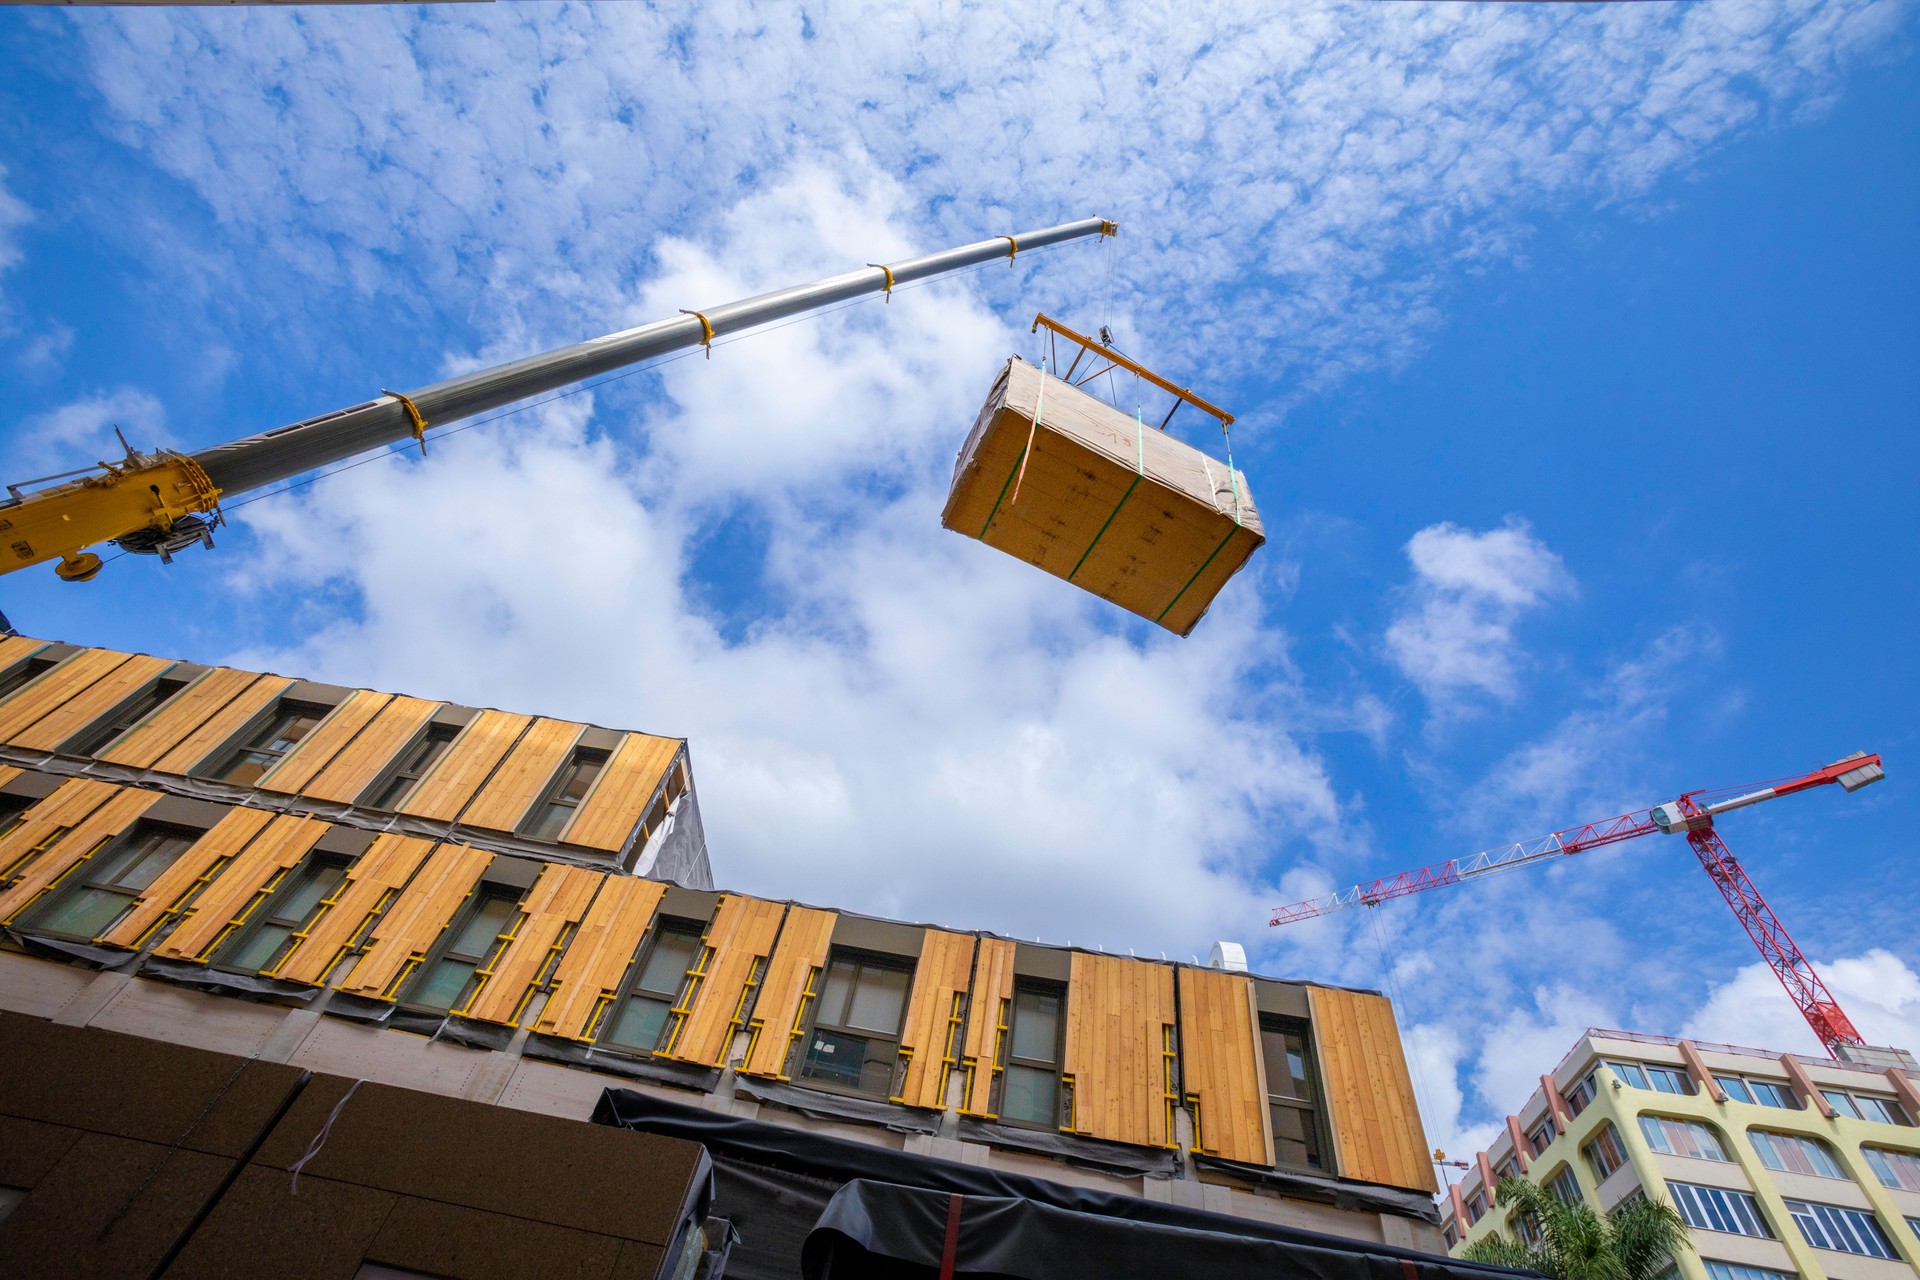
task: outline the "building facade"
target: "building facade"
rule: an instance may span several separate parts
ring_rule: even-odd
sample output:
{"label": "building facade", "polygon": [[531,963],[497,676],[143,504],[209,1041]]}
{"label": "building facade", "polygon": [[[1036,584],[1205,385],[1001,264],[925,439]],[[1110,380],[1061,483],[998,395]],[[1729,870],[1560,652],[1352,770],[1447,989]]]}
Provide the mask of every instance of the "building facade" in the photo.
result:
{"label": "building facade", "polygon": [[1861,1053],[1878,1061],[1839,1061],[1623,1032],[1588,1031],[1506,1125],[1505,1132],[1449,1192],[1443,1231],[1454,1254],[1493,1231],[1527,1238],[1534,1229],[1511,1209],[1494,1204],[1494,1189],[1506,1175],[1532,1180],[1559,1197],[1609,1212],[1632,1198],[1649,1195],[1673,1204],[1688,1225],[1692,1247],[1673,1261],[1683,1280],[1910,1280],[1920,1269],[1920,1074],[1910,1056],[1880,1049]]}
{"label": "building facade", "polygon": [[0,657],[0,1011],[580,1121],[610,1085],[906,1151],[1379,1244],[1441,1251],[1433,1174],[1391,1008],[1377,993],[1027,942],[943,925],[896,922],[713,888],[687,744],[677,739],[101,650],[6,638]]}

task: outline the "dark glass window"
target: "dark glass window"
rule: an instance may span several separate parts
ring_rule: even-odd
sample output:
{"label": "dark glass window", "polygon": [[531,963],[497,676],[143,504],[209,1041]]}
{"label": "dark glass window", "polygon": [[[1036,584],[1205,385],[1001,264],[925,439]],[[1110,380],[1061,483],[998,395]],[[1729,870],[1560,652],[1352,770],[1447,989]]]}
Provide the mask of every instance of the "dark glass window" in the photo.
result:
{"label": "dark glass window", "polygon": [[540,803],[536,805],[520,830],[523,835],[542,840],[556,840],[575,813],[607,762],[608,752],[581,749],[575,751],[566,765],[562,768]]}
{"label": "dark glass window", "polygon": [[459,732],[454,726],[432,724],[407,748],[393,766],[363,794],[360,804],[373,808],[389,810],[398,808],[444,754]]}
{"label": "dark glass window", "polygon": [[1056,1129],[1061,1124],[1060,1083],[1065,994],[1059,987],[1016,985],[1010,1009],[998,1115],[1004,1121]]}
{"label": "dark glass window", "polygon": [[30,911],[23,923],[28,928],[92,940],[109,931],[116,922],[138,903],[141,894],[198,838],[200,833],[143,822],[72,872],[66,882]]}
{"label": "dark glass window", "polygon": [[163,679],[126,701],[64,745],[63,750],[66,754],[95,755],[142,721],[186,687],[187,681]]}
{"label": "dark glass window", "polygon": [[798,1074],[802,1079],[881,1098],[891,1097],[901,1028],[912,978],[912,970],[898,963],[865,956],[834,955],[821,979],[821,990],[814,1006],[814,1019]]}
{"label": "dark glass window", "polygon": [[215,963],[248,971],[270,971],[289,955],[297,941],[293,936],[306,930],[320,914],[324,902],[342,885],[347,868],[347,860],[321,855],[307,858],[275,889],[255,919],[249,921],[222,950]]}
{"label": "dark glass window", "polygon": [[[27,809],[35,802],[30,797],[0,794],[0,839],[4,837],[20,824]],[[0,879],[4,879],[5,868],[0,866]]]}
{"label": "dark glass window", "polygon": [[461,1007],[473,991],[475,974],[493,954],[500,937],[520,915],[518,894],[484,885],[465,913],[449,931],[436,955],[421,967],[408,986],[403,1001],[406,1005],[444,1011]]}
{"label": "dark glass window", "polygon": [[680,999],[687,973],[699,955],[702,945],[697,926],[674,923],[658,927],[623,997],[607,1021],[599,1039],[601,1043],[649,1053],[659,1048],[673,1009]]}
{"label": "dark glass window", "polygon": [[7,698],[56,665],[55,659],[34,657],[16,665],[0,677],[0,699]]}
{"label": "dark glass window", "polygon": [[1261,1018],[1261,1043],[1265,1066],[1276,1164],[1325,1169],[1320,1097],[1306,1024],[1279,1019]]}
{"label": "dark glass window", "polygon": [[209,776],[243,786],[251,786],[297,746],[328,714],[329,708],[282,701],[266,723],[228,756]]}

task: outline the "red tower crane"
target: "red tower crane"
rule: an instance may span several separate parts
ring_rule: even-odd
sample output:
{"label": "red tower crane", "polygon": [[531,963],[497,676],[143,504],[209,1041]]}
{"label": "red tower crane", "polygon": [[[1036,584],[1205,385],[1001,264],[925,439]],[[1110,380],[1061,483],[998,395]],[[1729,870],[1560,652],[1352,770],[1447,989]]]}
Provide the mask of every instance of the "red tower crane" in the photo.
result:
{"label": "red tower crane", "polygon": [[1857,753],[1824,768],[1740,794],[1699,791],[1685,793],[1675,801],[1610,819],[1359,885],[1322,898],[1278,908],[1269,924],[1275,926],[1297,922],[1531,865],[1554,857],[1571,855],[1656,832],[1685,834],[1700,862],[1796,1005],[1830,1054],[1837,1056],[1837,1045],[1864,1043],[1861,1036],[1714,828],[1714,817],[1731,810],[1833,783],[1850,792],[1885,778],[1879,754]]}

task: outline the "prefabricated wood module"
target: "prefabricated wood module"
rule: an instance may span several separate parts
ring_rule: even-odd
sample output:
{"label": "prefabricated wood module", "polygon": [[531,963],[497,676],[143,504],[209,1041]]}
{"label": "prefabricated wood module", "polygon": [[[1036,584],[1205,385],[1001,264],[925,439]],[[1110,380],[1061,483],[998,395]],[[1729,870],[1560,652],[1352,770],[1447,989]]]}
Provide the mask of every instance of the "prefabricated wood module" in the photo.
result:
{"label": "prefabricated wood module", "polygon": [[959,455],[942,525],[1004,551],[1182,636],[1189,634],[1222,588],[1264,541],[1264,531],[1243,473],[1015,356],[998,379]]}

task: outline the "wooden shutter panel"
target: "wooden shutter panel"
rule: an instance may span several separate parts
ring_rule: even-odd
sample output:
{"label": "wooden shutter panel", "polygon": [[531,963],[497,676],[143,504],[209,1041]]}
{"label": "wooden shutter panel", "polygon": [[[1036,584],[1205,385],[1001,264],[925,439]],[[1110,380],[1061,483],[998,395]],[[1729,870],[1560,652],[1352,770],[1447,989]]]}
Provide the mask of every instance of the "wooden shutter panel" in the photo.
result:
{"label": "wooden shutter panel", "polygon": [[603,1003],[611,1002],[664,895],[665,883],[632,877],[608,876],[556,971],[553,992],[534,1025],[537,1032],[579,1040],[585,1040]]}
{"label": "wooden shutter panel", "polygon": [[1309,986],[1312,1028],[1339,1159],[1339,1175],[1358,1180],[1430,1192],[1437,1190],[1424,1133],[1390,1002],[1379,995]]}
{"label": "wooden shutter panel", "polygon": [[15,742],[36,723],[97,683],[107,679],[132,656],[106,649],[91,649],[74,654],[17,691],[0,707],[0,741]]}
{"label": "wooden shutter panel", "polygon": [[[975,954],[975,936],[934,929],[926,929],[901,1036],[901,1050],[909,1056],[899,1098],[906,1105],[930,1109],[944,1109],[947,1080],[959,1065],[958,1054],[964,1046],[955,1033],[956,1010],[963,1009]],[[948,1061],[949,1047],[956,1056]]]}
{"label": "wooden shutter panel", "polygon": [[1006,939],[980,937],[971,985],[967,1031],[962,1064],[967,1074],[962,1113],[992,1119],[993,1082],[997,1071],[1004,1006],[1012,997],[1016,944]]}
{"label": "wooden shutter panel", "polygon": [[141,725],[135,728],[99,756],[101,760],[137,767],[151,767],[236,697],[263,678],[254,673],[222,668],[206,672]]}
{"label": "wooden shutter panel", "polygon": [[255,905],[266,895],[285,871],[299,863],[330,828],[330,824],[307,818],[281,816],[273,820],[217,877],[185,911],[185,918],[155,953],[173,959],[204,962]]}
{"label": "wooden shutter panel", "polygon": [[769,955],[785,909],[782,903],[724,894],[702,940],[707,950],[705,971],[691,997],[685,1019],[662,1056],[711,1067],[724,1065],[737,1016],[759,966]]}
{"label": "wooden shutter panel", "polygon": [[445,704],[397,695],[385,703],[373,720],[300,791],[309,798],[353,804]]}
{"label": "wooden shutter panel", "polygon": [[196,889],[245,848],[274,819],[271,813],[252,809],[232,808],[149,886],[138,907],[101,939],[115,945],[137,948],[154,928],[186,907]]}
{"label": "wooden shutter panel", "polygon": [[682,740],[628,732],[560,838],[565,843],[612,852],[621,850],[645,815],[648,804],[684,745]]}
{"label": "wooden shutter panel", "polygon": [[1257,1016],[1251,979],[1242,974],[1182,966],[1178,972],[1181,1026],[1180,1044],[1185,1094],[1197,1105],[1199,1150],[1224,1159],[1259,1165],[1273,1164],[1271,1122],[1262,1072]]}
{"label": "wooden shutter panel", "polygon": [[459,818],[462,825],[501,831],[513,831],[562,765],[566,763],[574,745],[584,731],[584,725],[540,718],[530,726]]}
{"label": "wooden shutter panel", "polygon": [[492,710],[482,711],[459,735],[402,806],[402,813],[438,820],[453,820],[463,810],[533,719],[527,716]]}
{"label": "wooden shutter panel", "polygon": [[1088,1136],[1137,1145],[1163,1147],[1175,1145],[1167,1111],[1165,1071],[1165,1029],[1174,1023],[1174,984],[1171,966],[1127,958],[1077,952],[1073,954],[1066,1014],[1067,1028],[1063,1074],[1073,1080],[1072,1131]]}
{"label": "wooden shutter panel", "polygon": [[258,782],[259,789],[284,793],[296,794],[325,768],[379,713],[391,699],[390,695],[365,691],[356,691],[338,706]]}
{"label": "wooden shutter panel", "polygon": [[435,845],[430,840],[385,833],[348,869],[344,885],[333,906],[321,914],[272,975],[287,981],[319,986],[371,917],[403,890]]}
{"label": "wooden shutter panel", "polygon": [[412,961],[423,959],[493,860],[494,855],[450,842],[439,846],[371,932],[372,945],[338,987],[342,991],[369,998],[389,998],[386,993]]}
{"label": "wooden shutter panel", "polygon": [[523,918],[514,930],[513,938],[494,961],[492,971],[461,1012],[464,1017],[506,1025],[517,1025],[518,1017],[568,928],[579,923],[607,875],[593,870],[550,864],[542,870],[522,906]]}
{"label": "wooden shutter panel", "polygon": [[795,1032],[809,976],[826,965],[837,913],[793,906],[788,912],[766,972],[756,996],[750,1026],[754,1036],[742,1070],[744,1074],[787,1080],[784,1067]]}
{"label": "wooden shutter panel", "polygon": [[[90,857],[99,847],[128,830],[143,812],[161,799],[160,793],[113,787],[111,795],[72,824],[71,829],[19,872],[19,877],[0,897],[0,923],[7,922],[27,907],[74,866]],[[59,798],[58,791],[49,800]]]}
{"label": "wooden shutter panel", "polygon": [[175,665],[174,661],[133,655],[24,730],[12,735],[13,744],[22,748],[52,751],[112,710]]}

